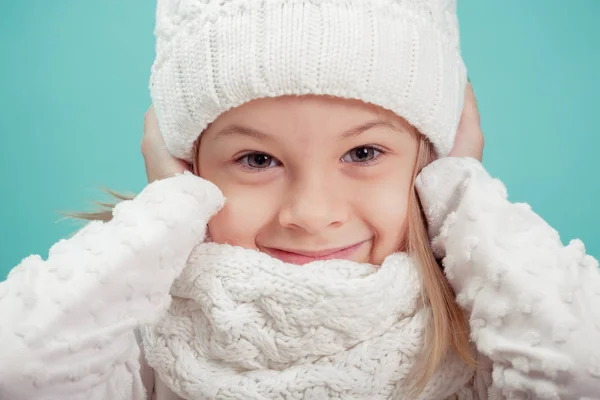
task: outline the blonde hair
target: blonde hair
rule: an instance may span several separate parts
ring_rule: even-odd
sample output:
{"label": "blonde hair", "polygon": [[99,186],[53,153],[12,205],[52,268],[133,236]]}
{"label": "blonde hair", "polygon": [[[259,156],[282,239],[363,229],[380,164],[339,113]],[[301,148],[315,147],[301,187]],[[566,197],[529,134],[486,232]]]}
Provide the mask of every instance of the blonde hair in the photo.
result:
{"label": "blonde hair", "polygon": [[[455,301],[455,295],[431,249],[427,226],[421,203],[414,183],[421,170],[437,158],[432,144],[425,136],[418,134],[418,151],[412,179],[412,186],[408,203],[406,233],[402,248],[415,259],[420,271],[423,288],[422,302],[430,309],[430,322],[426,329],[422,356],[417,369],[412,370],[410,377],[412,382],[411,389],[415,396],[423,390],[437,368],[444,362],[449,350],[454,350],[466,364],[475,367],[469,336],[469,326],[466,316]],[[71,213],[69,216],[77,219],[111,221],[114,204],[106,203],[95,203],[101,207],[98,211],[89,213]],[[194,145],[194,154],[193,169],[196,174],[198,170],[198,151],[199,139]],[[122,195],[111,191],[106,191],[120,201],[132,199],[133,196]]]}
{"label": "blonde hair", "polygon": [[415,181],[421,170],[437,158],[432,144],[423,135],[419,135],[418,152],[412,179],[412,188],[409,196],[407,218],[407,231],[405,239],[405,249],[416,262],[419,267],[423,289],[423,300],[430,310],[430,323],[426,329],[421,366],[421,371],[413,371],[413,388],[417,393],[423,390],[425,386],[436,370],[444,360],[450,349],[454,350],[463,361],[471,367],[476,367],[470,340],[470,332],[467,317],[456,301],[454,292],[445,276],[442,268],[436,259],[431,248],[426,219],[423,210],[415,185]]}

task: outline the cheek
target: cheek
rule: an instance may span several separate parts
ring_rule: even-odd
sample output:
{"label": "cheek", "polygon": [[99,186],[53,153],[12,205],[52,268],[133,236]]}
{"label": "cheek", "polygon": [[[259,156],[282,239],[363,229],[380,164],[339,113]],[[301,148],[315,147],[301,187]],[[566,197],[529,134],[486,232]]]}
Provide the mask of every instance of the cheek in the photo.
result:
{"label": "cheek", "polygon": [[368,221],[376,235],[376,239],[373,245],[372,256],[374,264],[380,264],[389,255],[400,250],[402,246],[405,234],[410,186],[409,181],[405,184],[400,185],[396,182],[392,185],[381,185],[376,192],[378,194],[369,199],[364,200],[368,205],[369,212]]}
{"label": "cheek", "polygon": [[223,190],[224,194],[227,199],[224,208],[209,221],[208,229],[211,240],[216,243],[225,243],[251,249],[256,249],[255,240],[256,236],[274,220],[274,214],[272,210],[275,209],[274,199],[267,195],[267,191],[252,191],[247,188],[243,188],[239,193],[234,190]]}

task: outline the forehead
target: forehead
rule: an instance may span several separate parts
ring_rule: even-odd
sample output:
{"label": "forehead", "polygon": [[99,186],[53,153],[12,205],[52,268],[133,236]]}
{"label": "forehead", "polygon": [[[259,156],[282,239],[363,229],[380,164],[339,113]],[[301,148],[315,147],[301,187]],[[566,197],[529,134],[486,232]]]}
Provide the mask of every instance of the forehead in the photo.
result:
{"label": "forehead", "polygon": [[212,125],[210,129],[213,135],[230,126],[241,126],[276,137],[284,135],[289,138],[298,136],[306,140],[313,136],[324,138],[331,136],[339,137],[343,133],[365,124],[373,122],[383,122],[399,128],[405,128],[405,122],[399,117],[394,114],[379,107],[356,100],[343,99],[331,97],[310,95],[308,96],[289,96],[274,98],[258,99],[226,112],[219,117]]}

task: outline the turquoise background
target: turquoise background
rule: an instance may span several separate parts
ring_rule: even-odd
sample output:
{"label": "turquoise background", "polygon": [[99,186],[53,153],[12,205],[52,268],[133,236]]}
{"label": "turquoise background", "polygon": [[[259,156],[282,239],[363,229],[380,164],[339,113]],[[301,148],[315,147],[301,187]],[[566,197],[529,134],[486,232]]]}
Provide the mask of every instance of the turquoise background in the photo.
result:
{"label": "turquoise background", "polygon": [[[2,0],[0,4],[0,175],[0,280],[25,256],[36,252],[45,257],[52,243],[70,234],[77,226],[70,222],[60,222],[58,211],[87,209],[85,202],[104,198],[96,188],[105,187],[127,191],[139,191],[146,182],[139,148],[143,115],[149,103],[147,86],[149,71],[154,55],[154,2],[147,0],[22,0],[18,1]],[[526,201],[560,233],[564,241],[577,237],[583,239],[592,255],[600,256],[600,238],[597,234],[600,217],[597,206],[600,199],[598,114],[600,86],[600,28],[596,26],[600,12],[600,0],[508,0],[496,1],[462,0],[459,8],[464,56],[479,100],[486,140],[485,163],[489,170],[505,182],[514,201]]]}

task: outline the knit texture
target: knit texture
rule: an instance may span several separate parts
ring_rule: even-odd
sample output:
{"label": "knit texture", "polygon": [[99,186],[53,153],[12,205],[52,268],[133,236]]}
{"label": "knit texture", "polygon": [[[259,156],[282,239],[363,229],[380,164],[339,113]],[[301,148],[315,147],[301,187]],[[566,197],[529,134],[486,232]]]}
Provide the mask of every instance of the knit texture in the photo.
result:
{"label": "knit texture", "polygon": [[151,76],[151,93],[161,130],[168,148],[177,157],[191,161],[193,144],[203,130],[223,112],[257,98],[311,94],[357,99],[383,107],[403,117],[431,140],[439,155],[445,155],[451,150],[462,109],[466,79],[466,71],[460,53],[455,0],[172,0],[158,0],[156,19],[156,57]]}
{"label": "knit texture", "polygon": [[[331,399],[401,399],[416,398],[409,393],[412,382],[407,378],[421,351],[429,314],[427,309],[419,305],[421,287],[416,267],[405,254],[395,254],[387,258],[381,267],[340,260],[319,261],[300,267],[284,263],[263,253],[231,246],[206,243],[196,248],[187,265],[172,287],[173,302],[166,316],[156,326],[142,330],[146,358],[162,380],[182,398],[191,399]],[[472,377],[474,371],[453,353],[436,372],[418,399],[440,400],[458,392]]]}
{"label": "knit texture", "polygon": [[[471,337],[482,357],[491,359],[492,375],[480,379],[487,382],[489,399],[591,400],[600,398],[600,276],[597,260],[587,254],[581,240],[573,240],[564,247],[558,233],[524,203],[514,204],[507,200],[507,190],[500,180],[492,178],[478,160],[446,158],[432,163],[421,172],[416,183],[428,222],[433,250],[443,261],[444,271],[456,294],[457,303],[470,315]],[[484,375],[485,368],[479,368],[478,375]]]}
{"label": "knit texture", "polygon": [[0,282],[0,400],[146,400],[146,395],[140,369],[140,349],[133,334],[139,324],[153,324],[161,318],[170,304],[169,289],[173,281],[181,272],[192,249],[205,238],[207,222],[224,204],[224,198],[217,186],[188,172],[171,178],[157,181],[148,186],[132,201],[125,201],[115,207],[113,220],[108,223],[93,221],[68,240],[62,240],[52,246],[46,261],[38,256],[29,256],[11,271],[6,282]]}
{"label": "knit texture", "polygon": [[[160,379],[178,385],[147,367],[133,332],[139,324],[154,324],[167,317],[174,327],[159,323],[163,333],[170,329],[186,338],[194,335],[186,318],[177,319],[165,311],[183,301],[168,295],[174,281],[181,274],[193,249],[204,237],[207,221],[223,204],[223,198],[215,186],[188,173],[151,184],[133,200],[122,203],[110,223],[92,222],[71,238],[55,243],[46,260],[34,255],[23,260],[0,285],[0,400],[181,400]],[[563,246],[554,230],[525,205],[508,203],[503,185],[490,177],[477,161],[447,158],[434,162],[420,173],[417,184],[437,253],[444,258],[445,272],[467,315],[479,360],[474,379],[456,392],[458,400],[509,399],[600,400],[600,288],[598,262],[586,253],[580,240]],[[252,366],[272,360],[272,372],[248,372],[243,375],[252,381],[248,388],[265,388],[258,377],[287,377],[283,370],[292,352],[285,346],[305,343],[297,331],[281,329],[296,326],[311,335],[308,318],[325,327],[342,326],[348,333],[332,332],[330,338],[356,341],[359,333],[376,350],[392,344],[369,335],[367,323],[380,330],[391,321],[377,321],[371,313],[382,316],[396,306],[403,317],[412,306],[413,287],[399,281],[381,286],[387,297],[374,292],[376,275],[363,265],[345,275],[326,263],[321,273],[326,281],[341,274],[339,290],[334,285],[319,298],[321,283],[307,275],[306,303],[313,307],[275,306],[284,294],[263,295],[263,302],[251,301],[258,293],[249,291],[247,307],[240,292],[214,270],[209,276],[212,287],[208,288],[198,278],[199,289],[183,286],[193,292],[223,294],[213,301],[203,296],[205,304],[220,306],[202,308],[218,340],[204,351],[216,354],[212,361],[221,360],[217,348],[241,335],[241,321],[259,325],[269,314],[273,314],[272,336],[244,338],[237,348],[252,350],[247,363]],[[339,356],[348,364],[358,392],[364,382],[377,384],[405,371],[402,361],[393,371],[377,370],[383,377],[370,378],[368,372],[378,362],[387,365],[380,352],[373,352],[381,361],[359,360],[353,364],[350,352],[321,357],[323,365]],[[331,314],[328,301],[335,293],[353,300],[364,312],[356,328]],[[191,373],[199,368],[195,357],[177,372],[186,388],[198,389]],[[267,282],[279,282],[286,293],[297,278],[287,280],[288,267],[279,264]],[[355,282],[365,280],[365,300],[341,290],[350,284],[351,273],[359,274]],[[384,268],[398,266],[400,275],[386,275],[394,279],[403,276],[410,282],[415,278],[401,258],[391,257]],[[201,340],[175,344],[156,338],[156,346],[180,350]],[[244,355],[224,351],[231,358],[223,365],[241,365]],[[257,258],[251,257],[238,268],[254,272]],[[214,375],[208,389],[214,393],[219,382],[228,375]],[[418,306],[402,327],[413,338],[409,320],[419,315]],[[256,279],[269,274],[266,269],[247,281],[261,289]],[[344,387],[332,372],[331,390]],[[404,400],[405,389],[396,384],[397,400]],[[290,387],[307,385],[303,374]],[[206,334],[205,328],[193,326],[196,335]],[[318,350],[331,351],[337,342]],[[230,297],[236,300],[230,304],[219,299]],[[294,362],[291,371],[303,366]],[[305,267],[293,267],[301,274]],[[399,349],[406,344],[401,336]],[[272,341],[273,336],[287,341]],[[376,295],[382,299],[374,306]],[[340,304],[340,312],[349,312]],[[391,327],[383,336],[392,334]]]}

